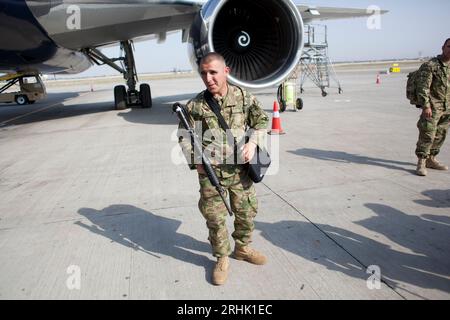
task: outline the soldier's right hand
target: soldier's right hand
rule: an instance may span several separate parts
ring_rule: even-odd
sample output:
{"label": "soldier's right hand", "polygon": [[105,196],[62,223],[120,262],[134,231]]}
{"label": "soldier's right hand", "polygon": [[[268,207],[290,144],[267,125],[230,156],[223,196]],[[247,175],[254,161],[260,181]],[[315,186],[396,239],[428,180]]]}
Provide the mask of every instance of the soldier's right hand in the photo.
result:
{"label": "soldier's right hand", "polygon": [[206,175],[207,174],[203,166],[204,165],[198,164],[197,165],[197,172],[200,174]]}

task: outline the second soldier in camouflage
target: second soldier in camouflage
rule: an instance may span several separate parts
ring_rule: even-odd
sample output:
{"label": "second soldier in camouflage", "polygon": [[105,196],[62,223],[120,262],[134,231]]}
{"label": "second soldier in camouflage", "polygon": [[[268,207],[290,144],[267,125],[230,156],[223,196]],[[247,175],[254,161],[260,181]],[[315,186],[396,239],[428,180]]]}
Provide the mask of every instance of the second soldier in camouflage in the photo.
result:
{"label": "second soldier in camouflage", "polygon": [[422,108],[422,113],[417,125],[419,132],[419,137],[415,153],[418,158],[418,163],[416,173],[420,176],[424,176],[428,174],[426,168],[441,170],[448,170],[447,166],[438,162],[436,158],[446,138],[450,121],[450,111],[449,107],[450,97],[450,39],[447,39],[442,48],[442,54],[423,64],[419,70],[417,82],[417,93],[418,103]]}

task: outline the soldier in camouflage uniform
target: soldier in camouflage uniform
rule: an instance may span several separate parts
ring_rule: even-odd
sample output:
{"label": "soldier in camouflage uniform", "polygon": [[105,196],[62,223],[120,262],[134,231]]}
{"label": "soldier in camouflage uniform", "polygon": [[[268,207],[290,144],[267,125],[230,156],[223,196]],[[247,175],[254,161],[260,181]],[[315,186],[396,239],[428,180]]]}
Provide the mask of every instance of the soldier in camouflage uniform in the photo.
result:
{"label": "soldier in camouflage uniform", "polygon": [[422,108],[422,113],[417,125],[419,132],[419,138],[417,143],[416,154],[418,158],[418,163],[416,173],[420,176],[426,176],[427,172],[426,168],[441,170],[448,170],[448,166],[439,163],[436,159],[445,140],[449,126],[450,120],[450,110],[449,106],[450,98],[450,39],[447,39],[442,48],[442,54],[423,64],[419,70],[417,82],[417,96],[419,104]]}
{"label": "soldier in camouflage uniform", "polygon": [[[195,128],[198,136],[202,138],[204,152],[210,160],[222,186],[227,190],[232,210],[235,216],[233,237],[235,241],[234,257],[239,260],[243,260],[260,265],[266,263],[266,257],[257,251],[249,247],[254,226],[253,220],[257,213],[258,205],[254,186],[243,167],[243,163],[247,162],[254,156],[257,144],[263,146],[269,119],[254,96],[239,87],[228,84],[227,80],[230,70],[226,65],[223,57],[216,53],[210,53],[201,60],[199,68],[203,82],[221,108],[221,113],[237,142],[237,147],[231,146],[227,141],[227,136],[220,126],[218,119],[205,100],[204,95],[206,91],[199,94],[187,104],[187,109],[191,126]],[[209,238],[212,248],[213,254],[217,259],[212,278],[213,285],[223,285],[228,277],[229,261],[228,256],[232,253],[226,225],[227,210],[219,194],[209,180],[199,159],[194,153],[189,136],[180,134],[182,127],[180,123],[179,141],[191,169],[196,169],[198,173],[200,188],[199,208],[206,221],[209,232]],[[246,143],[245,136],[249,138]]]}

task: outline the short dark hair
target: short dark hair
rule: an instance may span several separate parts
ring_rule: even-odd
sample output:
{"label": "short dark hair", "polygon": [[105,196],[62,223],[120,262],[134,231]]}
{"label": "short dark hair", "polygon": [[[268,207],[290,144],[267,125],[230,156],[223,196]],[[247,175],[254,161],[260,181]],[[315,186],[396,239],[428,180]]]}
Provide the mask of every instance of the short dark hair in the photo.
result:
{"label": "short dark hair", "polygon": [[203,64],[209,63],[212,61],[219,61],[225,64],[226,66],[226,63],[224,57],[220,54],[216,52],[211,52],[207,54],[200,60],[200,65]]}
{"label": "short dark hair", "polygon": [[443,47],[444,46],[446,46],[446,45],[448,41],[449,43],[450,39],[449,37],[444,43]]}

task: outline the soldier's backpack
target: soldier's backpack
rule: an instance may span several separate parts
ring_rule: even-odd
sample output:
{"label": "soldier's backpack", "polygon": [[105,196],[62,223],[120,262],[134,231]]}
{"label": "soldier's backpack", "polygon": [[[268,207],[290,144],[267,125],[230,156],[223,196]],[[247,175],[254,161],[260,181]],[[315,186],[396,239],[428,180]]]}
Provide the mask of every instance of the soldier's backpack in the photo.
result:
{"label": "soldier's backpack", "polygon": [[417,71],[411,72],[409,73],[407,77],[408,77],[406,88],[406,96],[407,98],[410,102],[410,104],[414,105],[418,108],[422,107],[418,105],[417,92],[416,80],[417,80],[419,74],[419,70],[415,70]]}
{"label": "soldier's backpack", "polygon": [[[422,107],[418,105],[417,90],[417,81],[419,77],[419,74],[421,70],[423,65],[419,69],[413,72],[410,72],[407,77],[408,77],[406,88],[406,96],[407,98],[410,102],[410,104],[414,105],[418,108]],[[431,71],[433,75],[433,77],[437,75],[438,72],[440,67],[443,67],[443,64],[438,62],[440,61],[436,58],[434,58],[425,63],[431,68]]]}

